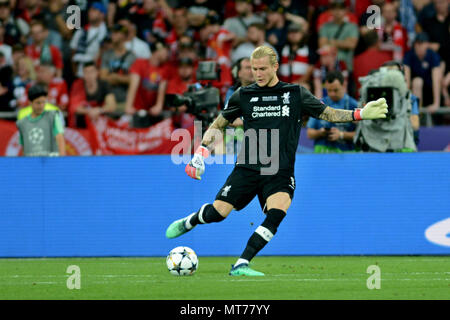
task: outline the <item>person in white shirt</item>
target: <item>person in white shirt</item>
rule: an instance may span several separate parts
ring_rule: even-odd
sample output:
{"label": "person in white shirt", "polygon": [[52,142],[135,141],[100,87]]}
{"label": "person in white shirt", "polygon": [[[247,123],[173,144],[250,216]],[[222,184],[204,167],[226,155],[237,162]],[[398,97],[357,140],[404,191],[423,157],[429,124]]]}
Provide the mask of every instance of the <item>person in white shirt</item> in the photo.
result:
{"label": "person in white shirt", "polygon": [[107,27],[105,23],[106,9],[104,5],[100,2],[94,2],[89,9],[88,14],[88,22],[87,26],[76,31],[70,43],[70,47],[73,51],[73,56],[72,60],[76,65],[76,77],[83,77],[83,64],[90,61],[94,61],[97,59],[100,52],[100,48],[103,41],[106,37],[108,33]]}
{"label": "person in white shirt", "polygon": [[151,55],[151,51],[149,46],[147,43],[136,36],[137,32],[136,25],[130,21],[126,19],[121,19],[118,23],[128,29],[128,34],[127,41],[125,44],[126,49],[130,51],[138,58],[148,59]]}

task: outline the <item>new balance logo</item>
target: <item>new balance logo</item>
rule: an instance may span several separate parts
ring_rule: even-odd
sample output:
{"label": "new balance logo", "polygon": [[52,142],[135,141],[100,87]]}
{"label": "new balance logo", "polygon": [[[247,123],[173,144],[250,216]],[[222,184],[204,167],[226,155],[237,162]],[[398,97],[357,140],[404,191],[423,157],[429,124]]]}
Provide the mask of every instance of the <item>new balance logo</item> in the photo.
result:
{"label": "new balance logo", "polygon": [[223,191],[221,195],[225,197],[226,197],[231,188],[231,185],[227,186],[226,185],[223,189]]}
{"label": "new balance logo", "polygon": [[257,97],[252,97],[250,101],[251,102],[256,102],[260,99]]}
{"label": "new balance logo", "polygon": [[286,105],[285,104],[282,108],[282,116],[284,116],[289,117],[289,114],[290,110],[289,112],[289,107]]}

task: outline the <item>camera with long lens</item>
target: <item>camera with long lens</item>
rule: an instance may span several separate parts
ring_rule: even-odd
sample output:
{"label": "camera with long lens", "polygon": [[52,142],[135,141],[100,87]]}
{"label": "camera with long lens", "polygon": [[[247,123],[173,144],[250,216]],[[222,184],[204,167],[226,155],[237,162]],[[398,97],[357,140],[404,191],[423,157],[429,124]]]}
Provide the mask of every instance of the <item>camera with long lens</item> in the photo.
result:
{"label": "camera with long lens", "polygon": [[202,81],[208,81],[205,87],[197,83],[188,86],[188,90],[181,95],[177,94],[167,94],[165,98],[165,105],[171,107],[179,107],[183,105],[187,106],[187,112],[193,114],[198,119],[202,121],[205,126],[210,124],[218,114],[218,107],[220,104],[220,90],[211,86],[211,81],[220,79],[220,70],[215,61],[204,61],[199,63],[196,75],[197,80]]}

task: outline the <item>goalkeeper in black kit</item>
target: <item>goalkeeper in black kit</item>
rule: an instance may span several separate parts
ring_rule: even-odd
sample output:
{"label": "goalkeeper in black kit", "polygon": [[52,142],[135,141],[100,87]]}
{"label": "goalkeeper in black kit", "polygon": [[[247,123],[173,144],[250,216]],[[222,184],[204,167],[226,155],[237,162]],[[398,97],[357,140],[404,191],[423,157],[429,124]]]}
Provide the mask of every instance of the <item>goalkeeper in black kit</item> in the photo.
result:
{"label": "goalkeeper in black kit", "polygon": [[[357,109],[353,111],[334,109],[323,104],[306,89],[300,85],[281,82],[277,77],[278,63],[276,54],[271,47],[261,46],[254,50],[251,56],[252,71],[256,82],[246,87],[242,87],[233,94],[229,101],[228,106],[215,120],[204,134],[201,145],[196,151],[192,160],[186,167],[186,173],[193,178],[200,180],[205,170],[204,159],[209,156],[209,150],[213,145],[217,130],[221,131],[230,123],[239,118],[243,119],[245,134],[243,144],[234,168],[212,204],[208,203],[203,204],[198,211],[173,222],[166,231],[166,238],[175,238],[191,230],[199,224],[207,224],[224,220],[234,208],[239,211],[245,207],[257,196],[263,211],[266,215],[264,220],[251,235],[243,252],[231,269],[229,274],[233,276],[263,276],[264,274],[249,267],[249,263],[256,255],[275,235],[290,206],[295,191],[294,163],[300,133],[302,116],[306,115],[332,122],[348,122],[369,119],[385,118],[388,110],[384,97],[367,103],[363,109]],[[271,154],[270,159],[263,156]]]}

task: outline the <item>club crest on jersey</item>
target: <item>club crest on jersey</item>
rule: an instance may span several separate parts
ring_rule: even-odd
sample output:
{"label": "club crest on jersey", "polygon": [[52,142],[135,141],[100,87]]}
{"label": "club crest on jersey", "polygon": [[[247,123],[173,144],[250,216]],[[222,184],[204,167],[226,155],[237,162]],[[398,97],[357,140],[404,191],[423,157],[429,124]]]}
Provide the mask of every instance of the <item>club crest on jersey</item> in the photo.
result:
{"label": "club crest on jersey", "polygon": [[286,92],[282,95],[283,101],[284,104],[289,104],[290,102],[290,92]]}

